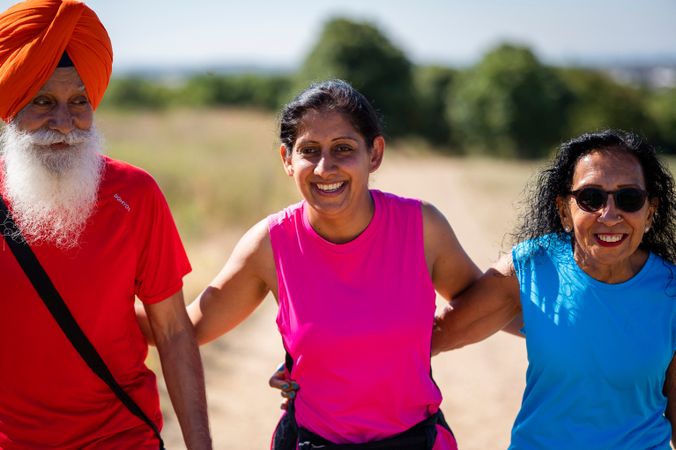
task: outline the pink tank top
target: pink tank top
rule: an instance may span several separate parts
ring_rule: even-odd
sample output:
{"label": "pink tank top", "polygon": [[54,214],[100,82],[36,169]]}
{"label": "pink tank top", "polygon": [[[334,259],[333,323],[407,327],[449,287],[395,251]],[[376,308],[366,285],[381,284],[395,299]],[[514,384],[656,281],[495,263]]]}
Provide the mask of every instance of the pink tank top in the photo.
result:
{"label": "pink tank top", "polygon": [[375,204],[375,213],[368,227],[354,240],[344,244],[333,244],[320,237],[311,227],[304,211],[306,203],[302,202],[269,217],[269,230],[277,272],[279,309],[277,322],[285,347],[294,361],[292,376],[300,386],[295,402],[296,419],[299,425],[335,443],[361,443],[385,438],[402,432],[438,411],[442,396],[431,376],[430,346],[435,306],[435,291],[425,262],[420,202],[373,190],[371,194]]}

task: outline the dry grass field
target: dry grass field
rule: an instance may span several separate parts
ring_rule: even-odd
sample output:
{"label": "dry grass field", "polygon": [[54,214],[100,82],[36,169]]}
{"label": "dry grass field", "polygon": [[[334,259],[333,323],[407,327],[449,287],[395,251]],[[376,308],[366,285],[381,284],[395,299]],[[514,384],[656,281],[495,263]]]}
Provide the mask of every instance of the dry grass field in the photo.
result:
{"label": "dry grass field", "polygon": [[[298,198],[291,181],[282,172],[278,156],[274,117],[256,111],[175,111],[158,114],[126,114],[102,112],[98,125],[107,137],[109,154],[140,165],[154,174],[167,195],[185,240],[194,270],[186,279],[186,298],[193,299],[221,267],[238,238],[247,227]],[[383,165],[372,177],[372,187],[426,200],[434,204],[446,215],[466,250],[483,269],[509,246],[502,238],[513,226],[523,186],[536,169],[536,163],[446,158],[402,144],[397,148],[389,148]],[[271,297],[248,320],[233,332],[202,348],[206,374],[211,422],[216,450],[255,450],[268,448],[270,435],[279,416],[278,394],[267,387],[267,379],[284,354],[275,326],[276,305]],[[513,419],[518,409],[525,378],[526,359],[524,342],[512,336],[497,335],[482,343],[437,357],[433,363],[435,378],[444,395],[443,410],[463,450],[506,448]],[[182,449],[179,431],[167,397],[162,394],[166,421],[164,433],[169,449]],[[157,360],[151,357],[148,363],[157,369]]]}

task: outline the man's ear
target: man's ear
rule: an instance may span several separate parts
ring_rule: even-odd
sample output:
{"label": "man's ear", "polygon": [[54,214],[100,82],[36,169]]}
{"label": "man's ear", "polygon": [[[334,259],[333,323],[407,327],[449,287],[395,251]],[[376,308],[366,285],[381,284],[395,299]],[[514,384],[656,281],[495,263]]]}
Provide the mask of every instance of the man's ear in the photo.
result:
{"label": "man's ear", "polygon": [[285,171],[288,176],[293,176],[294,170],[293,172],[293,167],[291,163],[291,152],[286,150],[288,149],[283,143],[280,147],[280,154]]}
{"label": "man's ear", "polygon": [[373,141],[370,157],[370,166],[369,171],[370,173],[374,172],[378,169],[382,162],[384,154],[385,146],[385,140],[383,136],[377,136]]}

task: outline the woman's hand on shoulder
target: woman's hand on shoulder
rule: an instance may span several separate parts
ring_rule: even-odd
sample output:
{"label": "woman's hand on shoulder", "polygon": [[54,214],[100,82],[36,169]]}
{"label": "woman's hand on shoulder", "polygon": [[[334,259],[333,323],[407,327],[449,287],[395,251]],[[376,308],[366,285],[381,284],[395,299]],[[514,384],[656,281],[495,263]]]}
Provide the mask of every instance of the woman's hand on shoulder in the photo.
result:
{"label": "woman's hand on shoulder", "polygon": [[238,242],[224,266],[216,277],[188,307],[188,313],[194,325],[197,339],[200,344],[208,342],[231,330],[253,312],[271,289],[276,290],[276,274],[272,250],[267,225],[267,220],[263,220],[248,230]]}
{"label": "woman's hand on shoulder", "polygon": [[481,274],[480,270],[467,254],[458,240],[446,217],[433,205],[423,202],[422,209],[425,256],[433,283],[437,292],[449,301],[479,278]]}

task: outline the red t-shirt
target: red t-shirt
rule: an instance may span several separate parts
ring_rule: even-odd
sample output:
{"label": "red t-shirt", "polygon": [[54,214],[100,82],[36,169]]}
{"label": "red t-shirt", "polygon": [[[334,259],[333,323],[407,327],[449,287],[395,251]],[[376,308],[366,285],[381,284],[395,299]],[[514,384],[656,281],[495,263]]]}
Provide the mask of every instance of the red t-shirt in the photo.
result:
{"label": "red t-shirt", "polygon": [[[105,157],[105,167],[95,211],[89,220],[78,248],[66,252],[44,244],[33,247],[34,252],[81,327],[108,366],[117,381],[160,428],[162,423],[155,376],[144,364],[147,353],[147,344],[136,322],[133,305],[136,295],[145,303],[159,302],[171,296],[182,287],[182,277],[191,270],[189,262],[164,197],[156,183],[147,173],[128,164]],[[148,426],[132,415],[103,382],[87,366],[58,327],[15,259],[4,239],[0,240],[0,450],[49,448],[60,449],[157,448],[157,442]]]}

